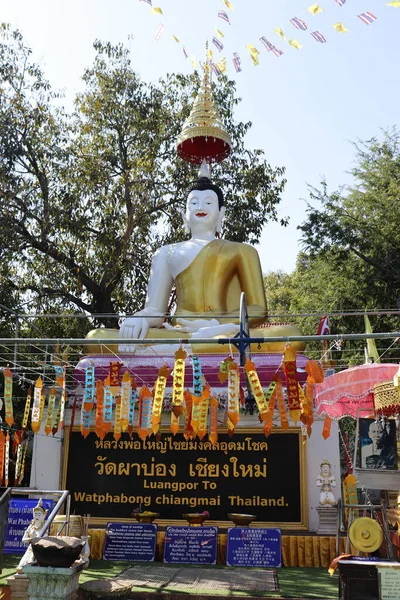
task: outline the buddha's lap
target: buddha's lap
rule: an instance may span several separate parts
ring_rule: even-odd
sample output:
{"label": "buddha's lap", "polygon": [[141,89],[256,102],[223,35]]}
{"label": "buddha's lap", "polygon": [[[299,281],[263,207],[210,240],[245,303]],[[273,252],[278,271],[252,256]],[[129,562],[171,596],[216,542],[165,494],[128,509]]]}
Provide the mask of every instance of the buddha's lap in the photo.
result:
{"label": "buddha's lap", "polygon": [[[302,333],[298,328],[292,325],[273,325],[265,327],[250,329],[250,337],[257,338],[262,338],[266,341],[252,343],[250,349],[252,353],[278,353],[283,352],[289,337],[301,337]],[[181,332],[179,330],[173,331],[160,328],[149,328],[145,339],[167,339],[190,340],[190,334]],[[119,329],[100,328],[90,331],[86,336],[88,340],[115,339],[119,339]],[[206,344],[198,344],[192,342],[193,351],[197,354],[223,353],[226,349],[227,344],[212,343]],[[118,349],[118,345],[108,344],[103,346],[96,343],[92,344],[88,343],[84,348],[85,354],[102,354],[107,353],[107,348],[110,354],[114,353],[117,354],[122,351]],[[304,341],[291,341],[291,346],[299,352],[304,351],[306,345]],[[268,341],[272,337],[280,337],[285,338],[280,341]],[[230,336],[222,335],[217,338],[227,339]],[[162,354],[162,343],[159,346],[159,353]],[[140,346],[138,346],[138,353],[140,353]]]}

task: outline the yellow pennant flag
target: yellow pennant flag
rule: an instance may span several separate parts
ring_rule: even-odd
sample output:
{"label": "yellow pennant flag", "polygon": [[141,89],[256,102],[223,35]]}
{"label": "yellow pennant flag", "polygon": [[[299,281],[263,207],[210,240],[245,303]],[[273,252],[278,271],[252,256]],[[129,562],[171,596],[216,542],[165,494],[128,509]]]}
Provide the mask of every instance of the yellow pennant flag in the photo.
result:
{"label": "yellow pennant flag", "polygon": [[190,59],[191,63],[191,64],[193,68],[196,68],[197,65],[195,57],[192,54]]}
{"label": "yellow pennant flag", "polygon": [[213,54],[211,49],[208,49],[207,52],[207,57],[212,60],[213,58]]}
{"label": "yellow pennant flag", "polygon": [[173,39],[178,43],[180,43],[180,40],[174,35],[172,35]]}
{"label": "yellow pennant flag", "polygon": [[279,27],[277,28],[275,28],[274,31],[275,32],[280,36],[283,41],[287,41],[286,40],[283,30]]}
{"label": "yellow pennant flag", "polygon": [[308,9],[308,10],[311,14],[316,15],[318,14],[324,10],[322,7],[317,4],[312,4]]}
{"label": "yellow pennant flag", "polygon": [[150,12],[153,14],[158,14],[163,15],[162,9],[158,7],[155,7],[150,10]]}
{"label": "yellow pennant flag", "polygon": [[[380,363],[380,357],[377,349],[375,339],[367,339],[366,358],[366,362],[369,363],[369,362]],[[370,321],[368,315],[364,314],[365,333],[373,333]]]}
{"label": "yellow pennant flag", "polygon": [[293,38],[288,41],[288,44],[297,49],[301,49],[302,47],[300,43],[294,38]]}
{"label": "yellow pennant flag", "polygon": [[350,31],[344,26],[343,22],[338,22],[333,25],[333,28],[340,33],[344,33]]}
{"label": "yellow pennant flag", "polygon": [[223,58],[219,63],[218,61],[217,66],[221,73],[225,73],[227,70],[227,65],[226,58]]}
{"label": "yellow pennant flag", "polygon": [[256,57],[259,53],[258,49],[253,45],[251,44],[247,44],[246,47],[249,51],[251,55],[256,55]]}
{"label": "yellow pennant flag", "polygon": [[400,6],[400,0],[394,0],[390,2],[385,5],[390,6],[391,6],[395,8],[399,8]]}
{"label": "yellow pennant flag", "polygon": [[218,37],[220,38],[224,38],[224,34],[217,28],[215,28],[215,30],[217,34]]}
{"label": "yellow pennant flag", "polygon": [[232,6],[231,2],[228,1],[230,0],[223,0],[223,1],[228,8],[228,9],[232,11],[233,10],[233,6]]}

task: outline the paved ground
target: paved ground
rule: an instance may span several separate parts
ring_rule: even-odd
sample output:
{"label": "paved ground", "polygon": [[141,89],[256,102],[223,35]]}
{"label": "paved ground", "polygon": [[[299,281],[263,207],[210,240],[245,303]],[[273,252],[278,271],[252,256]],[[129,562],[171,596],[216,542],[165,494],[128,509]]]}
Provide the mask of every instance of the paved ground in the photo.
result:
{"label": "paved ground", "polygon": [[204,593],[204,595],[228,595],[241,592],[249,597],[253,594],[258,595],[270,592],[279,592],[279,585],[276,570],[254,569],[250,570],[242,568],[223,568],[203,567],[199,568],[183,567],[144,566],[140,565],[127,569],[117,578],[127,580],[135,587],[143,587],[146,591],[159,592]]}

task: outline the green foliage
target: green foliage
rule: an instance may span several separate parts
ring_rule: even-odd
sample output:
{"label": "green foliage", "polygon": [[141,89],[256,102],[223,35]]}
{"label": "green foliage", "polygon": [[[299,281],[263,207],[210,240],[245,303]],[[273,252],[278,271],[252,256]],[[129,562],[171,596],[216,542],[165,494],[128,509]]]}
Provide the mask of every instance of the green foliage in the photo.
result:
{"label": "green foliage", "polygon": [[[196,170],[177,157],[175,147],[177,137],[193,103],[199,84],[198,76],[169,75],[156,85],[144,83],[132,68],[127,49],[96,41],[94,46],[97,53],[93,64],[83,75],[86,90],[76,98],[74,114],[67,114],[54,103],[56,97],[39,66],[34,64],[20,34],[2,25],[0,44],[0,88],[2,99],[0,106],[0,272],[1,282],[33,311],[100,313],[133,312],[143,305],[152,255],[159,245],[184,238],[180,216],[190,182],[196,178]],[[234,122],[233,111],[238,102],[233,82],[221,77],[215,92],[222,117],[233,139],[233,151],[229,160],[214,168],[213,179],[224,188],[227,203],[226,238],[255,243],[268,219],[278,220],[276,208],[285,183],[283,168],[271,168],[261,150],[248,150],[243,143],[251,124]],[[115,318],[103,318],[103,324],[116,326]]]}
{"label": "green foliage", "polygon": [[[356,145],[356,166],[353,170],[354,185],[329,195],[324,181],[320,190],[311,188],[306,221],[300,227],[304,249],[298,256],[295,270],[292,274],[270,273],[265,279],[270,312],[330,314],[331,333],[341,334],[365,332],[363,316],[342,316],[334,313],[390,309],[396,310],[400,309],[400,138],[397,129],[384,133],[382,140],[374,139]],[[350,365],[364,362],[364,343],[347,342],[343,347],[344,353],[335,353],[336,358],[346,355],[346,363]],[[398,316],[381,315],[369,318],[374,332],[398,331]],[[293,320],[306,334],[316,334],[319,317],[307,317]],[[380,340],[377,349],[381,354],[394,340]],[[396,351],[390,350],[385,353],[385,360],[396,357]]]}

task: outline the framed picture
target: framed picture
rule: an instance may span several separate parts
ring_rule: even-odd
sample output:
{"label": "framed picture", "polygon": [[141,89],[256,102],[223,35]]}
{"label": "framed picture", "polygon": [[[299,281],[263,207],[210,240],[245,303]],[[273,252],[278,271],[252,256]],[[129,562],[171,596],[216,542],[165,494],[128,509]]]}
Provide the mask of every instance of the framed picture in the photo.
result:
{"label": "framed picture", "polygon": [[396,423],[392,420],[387,420],[383,423],[371,419],[359,418],[360,436],[361,458],[361,467],[369,469],[397,469]]}

